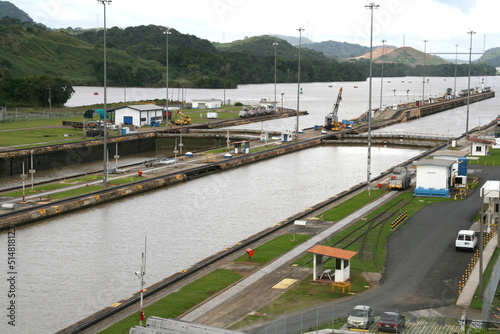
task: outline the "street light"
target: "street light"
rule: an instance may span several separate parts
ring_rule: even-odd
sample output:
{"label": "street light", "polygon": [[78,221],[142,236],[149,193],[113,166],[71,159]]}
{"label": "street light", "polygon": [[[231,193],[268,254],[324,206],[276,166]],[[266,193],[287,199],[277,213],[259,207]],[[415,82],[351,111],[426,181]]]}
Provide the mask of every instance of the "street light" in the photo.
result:
{"label": "street light", "polygon": [[281,111],[283,111],[283,103],[284,93],[281,93]]}
{"label": "street light", "polygon": [[298,63],[298,82],[297,101],[297,111],[296,130],[296,140],[298,140],[299,136],[299,119],[300,91],[300,70],[301,50],[301,35],[303,30],[306,30],[302,27],[301,27],[297,29],[299,32],[299,44]]}
{"label": "street light", "polygon": [[103,147],[104,154],[103,163],[103,186],[107,187],[108,170],[107,165],[107,158],[108,160],[107,151],[107,100],[106,102],[107,96],[107,89],[106,91],[107,83],[107,79],[106,72],[107,74],[106,65],[107,60],[106,57],[106,5],[111,4],[112,0],[97,0],[97,4],[102,4],[104,9],[104,33],[103,37],[104,47],[104,88],[103,121],[103,130],[104,134]]}
{"label": "street light", "polygon": [[168,94],[169,84],[169,50],[168,46],[169,46],[168,40],[168,36],[171,34],[170,29],[168,26],[164,32],[163,32],[166,36],[166,127],[168,130],[169,124],[169,98]]}
{"label": "street light", "polygon": [[423,68],[423,82],[422,99],[422,105],[426,104],[425,103],[424,101],[425,97],[424,95],[425,87],[425,75],[426,57],[426,44],[428,41],[429,40],[424,40],[424,51]]}
{"label": "street light", "polygon": [[466,33],[469,34],[470,34],[470,42],[469,61],[468,81],[467,100],[467,108],[466,127],[466,135],[468,138],[468,132],[469,114],[470,94],[470,87],[471,67],[471,63],[472,43],[472,38],[475,33],[477,33],[471,30]]}
{"label": "street light", "polygon": [[368,139],[367,162],[367,184],[368,196],[372,195],[371,194],[370,184],[371,174],[371,121],[372,117],[371,113],[372,107],[372,60],[373,60],[372,56],[373,46],[372,48],[373,34],[373,10],[378,8],[380,6],[373,3],[368,4],[370,5],[364,5],[371,10],[371,23],[370,46],[370,57],[369,76],[370,74],[369,81],[369,96],[368,119]]}
{"label": "street light", "polygon": [[[384,64],[382,59],[381,70],[381,85],[380,98],[379,115],[381,119],[382,117],[382,108],[383,102],[382,104],[383,98],[383,72]],[[388,41],[384,39],[381,41],[383,44],[383,52],[382,56],[384,56],[385,52],[385,43]]]}
{"label": "street light", "polygon": [[277,74],[276,72],[277,62],[276,58],[277,54],[277,46],[280,44],[276,42],[275,41],[272,45],[274,46],[274,82],[274,104],[276,108],[276,82]]}
{"label": "street light", "polygon": [[456,53],[455,70],[454,87],[454,96],[456,96],[456,87],[457,71],[458,54],[458,47],[459,45],[458,44],[454,46],[456,46]]}

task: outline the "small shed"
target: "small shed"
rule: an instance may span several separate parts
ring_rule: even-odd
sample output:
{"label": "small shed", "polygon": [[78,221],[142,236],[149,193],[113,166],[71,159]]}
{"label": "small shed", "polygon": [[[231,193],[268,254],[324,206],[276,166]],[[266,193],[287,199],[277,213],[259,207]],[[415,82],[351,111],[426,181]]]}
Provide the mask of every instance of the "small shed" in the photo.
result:
{"label": "small shed", "polygon": [[250,152],[250,141],[246,140],[248,141],[243,141],[235,142],[233,143],[234,149],[234,153],[237,154],[249,154]]}
{"label": "small shed", "polygon": [[416,186],[414,196],[426,196],[449,197],[449,188],[451,184],[452,174],[452,167],[455,161],[442,159],[423,159],[425,160],[420,160],[415,163],[416,169]]}
{"label": "small shed", "polygon": [[211,99],[209,100],[192,100],[192,108],[195,109],[216,109],[221,108],[222,104],[222,100],[218,99]]}
{"label": "small shed", "polygon": [[481,188],[480,191],[480,195],[483,203],[488,205],[486,213],[486,221],[488,225],[488,232],[492,223],[494,224],[498,223],[499,216],[500,196],[500,181],[494,180],[487,180]]}
{"label": "small shed", "polygon": [[115,124],[119,124],[141,126],[152,125],[156,124],[161,123],[163,116],[163,112],[164,108],[153,104],[145,104],[143,105],[131,105],[118,108],[114,110],[115,114]]}
{"label": "small shed", "polygon": [[488,156],[489,154],[489,148],[493,142],[477,138],[470,138],[468,139],[471,144],[470,149],[470,155],[475,156]]}
{"label": "small shed", "polygon": [[329,274],[334,277],[333,281],[338,282],[343,282],[347,281],[350,277],[350,259],[355,256],[357,252],[326,246],[316,245],[306,251],[313,254],[313,280],[317,280],[324,273],[323,269],[324,257],[334,258],[335,262],[335,268],[334,275]]}
{"label": "small shed", "polygon": [[285,143],[292,142],[293,140],[293,135],[291,131],[286,131],[282,132],[282,142]]}

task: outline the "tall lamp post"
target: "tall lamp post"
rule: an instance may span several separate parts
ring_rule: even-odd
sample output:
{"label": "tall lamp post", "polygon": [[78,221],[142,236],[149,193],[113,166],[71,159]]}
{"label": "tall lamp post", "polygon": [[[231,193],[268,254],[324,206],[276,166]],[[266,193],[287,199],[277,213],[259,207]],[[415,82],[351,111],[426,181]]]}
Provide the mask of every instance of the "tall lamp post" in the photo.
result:
{"label": "tall lamp post", "polygon": [[426,57],[426,44],[428,41],[429,40],[424,40],[424,51],[423,68],[423,81],[422,98],[422,105],[426,104],[425,103],[424,100],[425,102],[425,75]]}
{"label": "tall lamp post", "polygon": [[477,33],[471,30],[466,33],[470,34],[469,63],[468,78],[468,82],[467,101],[467,108],[466,127],[466,136],[468,137],[468,130],[469,124],[468,126],[469,120],[469,114],[470,94],[470,87],[471,67],[471,63],[472,43],[472,38],[475,33]]}
{"label": "tall lamp post", "polygon": [[272,45],[274,46],[274,104],[276,109],[276,103],[277,99],[276,94],[277,69],[276,70],[277,64],[277,46],[280,44],[276,42],[275,41]]}
{"label": "tall lamp post", "polygon": [[371,196],[370,182],[371,176],[371,136],[372,102],[372,63],[373,57],[372,59],[373,31],[373,10],[378,8],[380,6],[373,3],[368,4],[370,5],[364,5],[371,10],[371,21],[370,44],[370,57],[369,76],[370,74],[369,81],[369,104],[367,116],[368,116],[368,140],[367,161],[367,186],[368,196]]}
{"label": "tall lamp post", "polygon": [[456,46],[456,53],[455,68],[455,72],[454,85],[454,89],[453,93],[456,97],[456,87],[457,71],[458,54],[458,47],[459,45],[458,44],[454,46]]}
{"label": "tall lamp post", "polygon": [[168,130],[169,124],[169,98],[168,94],[169,86],[169,48],[168,37],[171,33],[169,27],[168,26],[164,32],[163,32],[166,36],[166,127]]}
{"label": "tall lamp post", "polygon": [[[381,119],[382,117],[382,108],[383,102],[382,104],[383,98],[383,74],[384,64],[382,60],[381,69],[381,85],[380,98],[379,115]],[[384,39],[381,41],[383,44],[383,52],[382,57],[385,53],[385,43],[388,41]]]}
{"label": "tall lamp post", "polygon": [[302,27],[301,27],[297,29],[299,32],[299,43],[298,62],[298,83],[297,102],[297,111],[296,130],[296,140],[298,140],[299,136],[299,119],[300,91],[300,70],[301,50],[301,34],[303,30],[306,30]]}
{"label": "tall lamp post", "polygon": [[103,37],[104,47],[104,88],[103,121],[103,128],[104,136],[103,149],[104,153],[103,162],[103,186],[107,187],[108,170],[107,165],[107,161],[108,157],[107,152],[107,88],[106,90],[107,84],[107,74],[106,65],[107,61],[106,56],[106,5],[111,4],[112,0],[97,0],[98,4],[102,4],[104,8],[104,33]]}

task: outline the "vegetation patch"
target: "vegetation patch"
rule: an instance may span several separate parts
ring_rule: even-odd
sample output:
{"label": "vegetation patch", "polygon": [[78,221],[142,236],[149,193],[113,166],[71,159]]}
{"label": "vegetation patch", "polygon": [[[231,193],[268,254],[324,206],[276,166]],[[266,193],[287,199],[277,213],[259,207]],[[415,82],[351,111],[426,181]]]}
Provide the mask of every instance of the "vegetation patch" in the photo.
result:
{"label": "vegetation patch", "polygon": [[310,235],[295,234],[286,234],[277,237],[270,241],[256,248],[253,256],[250,261],[247,254],[243,255],[236,259],[235,261],[242,262],[250,262],[264,264],[269,262],[280,256],[296,246],[301,243],[310,238]]}

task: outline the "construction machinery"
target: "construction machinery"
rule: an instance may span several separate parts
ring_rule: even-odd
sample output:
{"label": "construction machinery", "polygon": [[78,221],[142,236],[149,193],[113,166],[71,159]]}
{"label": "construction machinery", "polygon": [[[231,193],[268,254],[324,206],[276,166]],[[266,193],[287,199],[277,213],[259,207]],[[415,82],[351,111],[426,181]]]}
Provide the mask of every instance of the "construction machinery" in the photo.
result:
{"label": "construction machinery", "polygon": [[342,98],[342,90],[343,88],[341,87],[335,104],[334,104],[332,112],[329,113],[325,118],[325,124],[324,128],[327,130],[332,130],[337,131],[341,129],[343,124],[338,122],[338,117],[337,115],[340,102]]}
{"label": "construction machinery", "polygon": [[187,115],[183,113],[179,110],[177,110],[177,114],[181,115],[180,116],[180,118],[176,119],[174,123],[176,124],[174,125],[189,125],[191,124],[191,120],[190,116]]}

